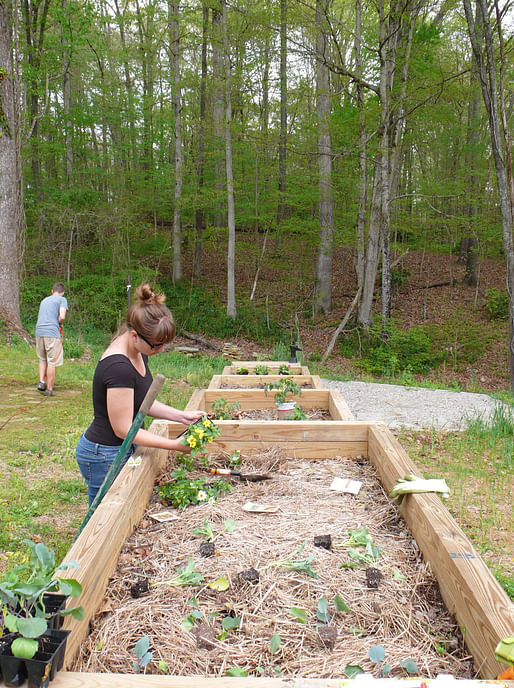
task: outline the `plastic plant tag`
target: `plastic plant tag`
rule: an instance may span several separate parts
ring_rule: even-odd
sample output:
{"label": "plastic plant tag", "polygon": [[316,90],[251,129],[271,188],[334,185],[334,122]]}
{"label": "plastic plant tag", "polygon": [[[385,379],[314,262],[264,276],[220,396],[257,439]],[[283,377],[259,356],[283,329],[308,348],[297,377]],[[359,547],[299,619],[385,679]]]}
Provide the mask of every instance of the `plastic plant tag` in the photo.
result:
{"label": "plastic plant tag", "polygon": [[274,506],[270,505],[258,504],[250,501],[245,503],[242,507],[245,511],[249,512],[260,513],[276,513],[280,508],[280,506]]}
{"label": "plastic plant tag", "polygon": [[361,481],[352,480],[347,478],[341,478],[335,477],[330,486],[331,490],[348,493],[356,495],[360,490],[362,483]]}
{"label": "plastic plant tag", "polygon": [[163,511],[161,512],[152,514],[148,514],[151,518],[157,521],[162,522],[166,522],[180,519],[178,515],[170,511]]}

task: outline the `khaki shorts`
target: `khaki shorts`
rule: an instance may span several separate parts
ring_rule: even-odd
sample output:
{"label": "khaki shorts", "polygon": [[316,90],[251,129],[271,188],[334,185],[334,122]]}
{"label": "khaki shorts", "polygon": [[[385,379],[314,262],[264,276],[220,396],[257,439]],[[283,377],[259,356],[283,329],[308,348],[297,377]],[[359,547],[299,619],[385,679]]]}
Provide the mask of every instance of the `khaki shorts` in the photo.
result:
{"label": "khaki shorts", "polygon": [[63,353],[62,342],[60,338],[48,337],[36,337],[36,351],[38,358],[42,361],[46,362],[50,365],[56,367],[63,364]]}

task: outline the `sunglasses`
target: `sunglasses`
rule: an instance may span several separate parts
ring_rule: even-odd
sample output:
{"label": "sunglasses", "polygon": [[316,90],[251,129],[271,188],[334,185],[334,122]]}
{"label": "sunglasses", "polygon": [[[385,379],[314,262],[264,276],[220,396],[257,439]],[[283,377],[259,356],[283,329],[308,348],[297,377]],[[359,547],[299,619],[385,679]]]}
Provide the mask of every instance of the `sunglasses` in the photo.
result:
{"label": "sunglasses", "polygon": [[139,337],[153,350],[162,346],[162,344],[155,344],[151,343],[148,339],[138,332],[134,330],[138,336]]}

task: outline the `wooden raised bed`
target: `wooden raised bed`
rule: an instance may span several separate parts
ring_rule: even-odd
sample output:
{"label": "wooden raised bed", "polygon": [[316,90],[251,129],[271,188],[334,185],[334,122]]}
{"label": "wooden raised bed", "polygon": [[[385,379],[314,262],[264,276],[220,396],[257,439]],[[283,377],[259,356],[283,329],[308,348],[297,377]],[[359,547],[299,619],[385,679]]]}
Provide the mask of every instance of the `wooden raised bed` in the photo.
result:
{"label": "wooden raised bed", "polygon": [[[195,390],[189,401],[188,408],[203,410],[207,412],[211,412],[211,404],[222,397],[228,404],[238,402],[242,411],[265,409],[275,409],[274,390],[269,390],[267,394],[263,390],[255,389],[210,389],[204,390]],[[339,390],[315,389],[304,389],[300,395],[288,397],[296,401],[297,405],[304,409],[316,408],[328,411],[332,420],[353,420],[354,417]],[[288,421],[296,423],[305,421]]]}
{"label": "wooden raised bed", "polygon": [[[494,678],[506,668],[495,659],[494,649],[499,641],[514,633],[514,606],[439,498],[432,493],[406,496],[400,508],[400,512],[438,580],[445,604],[465,630],[465,642],[474,659],[476,670],[485,678]],[[165,463],[166,451],[144,449],[140,466],[124,468],[83,531],[64,559],[78,561],[80,569],[69,573],[81,581],[84,589],[80,602],[85,608],[85,619],[79,622],[66,618],[64,627],[71,630],[66,651],[65,668],[70,666],[88,632],[89,621],[99,607],[122,546],[144,512],[156,478]],[[373,463],[387,492],[398,479],[409,473],[421,474],[385,425],[378,423],[334,421],[280,422],[252,421],[246,422],[218,421],[222,433],[215,443],[218,449],[248,449],[280,444],[291,456],[315,458],[343,455],[365,455]],[[55,688],[83,688],[97,686],[164,686],[176,688],[213,684],[213,688],[224,688],[227,678],[182,677],[71,673],[62,672],[54,681]],[[251,686],[258,688],[278,688],[286,685],[282,679],[256,678],[230,678],[230,685]],[[180,424],[155,421],[150,428],[160,435],[176,436],[183,428]],[[299,680],[302,686],[336,686],[333,680]],[[194,394],[187,408],[198,408]]]}
{"label": "wooden raised bed", "polygon": [[[275,375],[221,375],[214,375],[207,389],[242,388],[263,388],[266,383],[276,382],[281,380],[285,376]],[[304,374],[306,375],[292,375],[290,376],[297,385],[302,388],[309,387],[313,389],[323,389],[320,377],[316,375]]]}
{"label": "wooden raised bed", "polygon": [[[258,366],[266,365],[269,370],[269,374],[278,374],[278,370],[281,365],[286,365],[289,367],[291,375],[310,375],[309,368],[298,363],[290,363],[287,361],[234,361],[223,369],[223,375],[236,375],[238,368],[247,368],[250,374],[254,374],[255,368]],[[245,377],[245,375],[238,375],[238,377]]]}

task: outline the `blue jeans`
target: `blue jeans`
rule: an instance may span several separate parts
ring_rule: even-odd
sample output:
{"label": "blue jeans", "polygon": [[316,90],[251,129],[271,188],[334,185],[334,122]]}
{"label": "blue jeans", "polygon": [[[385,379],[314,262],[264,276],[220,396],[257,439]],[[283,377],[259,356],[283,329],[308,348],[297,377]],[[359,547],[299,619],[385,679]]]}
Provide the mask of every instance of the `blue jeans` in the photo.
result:
{"label": "blue jeans", "polygon": [[[88,495],[89,505],[90,507],[119,451],[121,445],[117,446],[104,445],[89,441],[83,433],[76,448],[76,458],[80,471],[86,482],[88,487]],[[131,445],[123,459],[120,469],[125,464],[129,457],[135,449],[134,445]]]}

